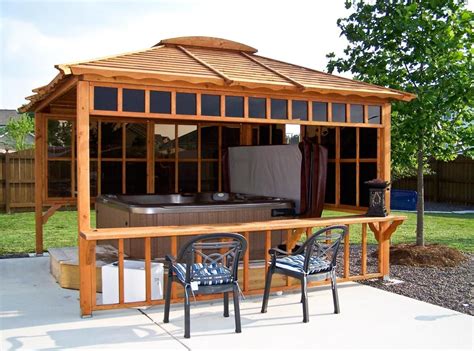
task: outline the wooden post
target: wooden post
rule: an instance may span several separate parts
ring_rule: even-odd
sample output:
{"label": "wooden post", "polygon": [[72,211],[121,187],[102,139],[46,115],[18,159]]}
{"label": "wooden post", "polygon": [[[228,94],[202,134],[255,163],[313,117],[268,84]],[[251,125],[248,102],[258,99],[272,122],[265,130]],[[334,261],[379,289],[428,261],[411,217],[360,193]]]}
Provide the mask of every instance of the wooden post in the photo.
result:
{"label": "wooden post", "polygon": [[386,222],[380,222],[380,235],[379,248],[380,252],[379,257],[380,261],[379,262],[380,271],[383,275],[384,280],[389,280],[390,268],[390,235],[387,235],[386,232],[390,225],[390,223]]}
{"label": "wooden post", "polygon": [[44,135],[44,130],[43,126],[44,124],[43,115],[40,113],[35,113],[35,235],[36,243],[35,247],[36,255],[43,255],[43,221],[42,217],[43,197],[43,189],[44,185],[43,181],[44,177],[44,152],[43,154],[45,140]]}
{"label": "wooden post", "polygon": [[[78,152],[77,157],[77,179],[78,195],[77,199],[78,223],[78,231],[86,230],[90,229],[90,186],[89,141],[89,82],[79,81],[77,85],[77,148]],[[92,314],[93,299],[95,296],[92,291],[92,283],[94,264],[91,263],[93,259],[95,263],[95,244],[86,240],[79,235],[79,257],[80,279],[80,308],[82,317],[91,316]]]}
{"label": "wooden post", "polygon": [[[382,145],[383,143],[381,158],[382,176],[384,181],[391,182],[391,118],[391,103],[387,103],[382,106],[382,122],[384,127],[381,132],[383,133],[382,140]],[[385,195],[385,200],[386,208],[389,215],[391,211],[390,206],[390,192],[386,190]]]}
{"label": "wooden post", "polygon": [[5,201],[5,205],[6,213],[9,214],[11,213],[11,191],[10,186],[11,188],[10,181],[10,176],[11,178],[10,171],[10,154],[7,152],[5,155],[5,170],[4,174],[5,176],[4,180],[5,188],[4,194]]}

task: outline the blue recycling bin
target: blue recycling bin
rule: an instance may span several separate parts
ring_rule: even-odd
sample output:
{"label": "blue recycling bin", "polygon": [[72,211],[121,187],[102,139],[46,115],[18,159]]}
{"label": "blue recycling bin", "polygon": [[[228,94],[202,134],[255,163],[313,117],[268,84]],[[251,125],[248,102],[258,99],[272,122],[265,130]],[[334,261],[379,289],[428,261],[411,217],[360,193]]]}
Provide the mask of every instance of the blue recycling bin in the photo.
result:
{"label": "blue recycling bin", "polygon": [[417,192],[410,190],[404,190],[392,189],[391,192],[390,203],[391,201],[391,210],[399,210],[416,211],[417,203]]}

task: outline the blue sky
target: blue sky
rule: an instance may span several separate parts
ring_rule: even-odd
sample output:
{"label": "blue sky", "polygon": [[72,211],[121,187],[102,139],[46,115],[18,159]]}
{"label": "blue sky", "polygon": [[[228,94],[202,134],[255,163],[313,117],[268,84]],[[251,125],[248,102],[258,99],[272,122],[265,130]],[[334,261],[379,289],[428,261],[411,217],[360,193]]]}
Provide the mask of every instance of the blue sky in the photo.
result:
{"label": "blue sky", "polygon": [[24,97],[31,95],[31,89],[47,84],[57,73],[54,64],[76,61],[148,48],[162,39],[178,36],[201,35],[220,37],[242,42],[257,48],[262,55],[318,69],[324,69],[327,61],[324,55],[331,51],[341,52],[346,43],[339,33],[336,23],[337,18],[347,15],[343,0],[277,1],[240,0],[236,1],[195,0],[135,1],[48,1],[0,0],[0,31],[1,35],[0,74],[0,108],[17,108],[25,102]]}

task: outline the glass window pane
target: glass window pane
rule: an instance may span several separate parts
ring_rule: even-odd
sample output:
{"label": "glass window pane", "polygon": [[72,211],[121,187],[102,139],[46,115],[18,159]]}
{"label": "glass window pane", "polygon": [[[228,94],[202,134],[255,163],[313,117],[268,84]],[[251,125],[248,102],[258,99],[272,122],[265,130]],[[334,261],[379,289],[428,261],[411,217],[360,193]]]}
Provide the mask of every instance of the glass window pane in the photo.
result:
{"label": "glass window pane", "polygon": [[220,116],[220,96],[218,95],[212,95],[202,94],[201,97],[201,115],[208,116]]}
{"label": "glass window pane", "polygon": [[342,127],[340,131],[340,146],[341,144],[340,154],[341,158],[348,159],[356,159],[356,128],[348,127]]}
{"label": "glass window pane", "polygon": [[360,144],[359,148],[360,158],[377,158],[377,128],[359,128],[359,142]]}
{"label": "glass window pane", "polygon": [[369,123],[374,124],[380,124],[381,122],[381,106],[368,106],[368,119]]}
{"label": "glass window pane", "polygon": [[335,163],[333,162],[328,162],[327,167],[326,189],[325,190],[325,203],[334,204],[335,204]]}
{"label": "glass window pane", "polygon": [[98,121],[91,121],[90,124],[90,136],[89,140],[90,156],[92,158],[96,158],[98,154],[98,133],[99,135],[98,128]]}
{"label": "glass window pane", "polygon": [[192,115],[196,115],[196,94],[192,93],[176,93],[176,114]]}
{"label": "glass window pane", "polygon": [[57,120],[53,120],[49,119],[48,122],[48,157],[71,157],[71,149],[72,127],[72,121]]}
{"label": "glass window pane", "polygon": [[340,166],[340,203],[346,205],[356,205],[356,163],[341,163]]}
{"label": "glass window pane", "polygon": [[368,185],[364,184],[364,182],[377,178],[377,163],[367,163],[361,162],[359,166],[359,180],[360,196],[359,205],[361,206],[368,207],[369,203],[369,189]]}
{"label": "glass window pane", "polygon": [[127,89],[123,89],[123,106],[121,110],[131,112],[145,112],[145,90]]}
{"label": "glass window pane", "polygon": [[350,119],[352,123],[363,123],[364,121],[364,106],[362,105],[355,105],[351,104],[350,107]]}
{"label": "glass window pane", "polygon": [[155,162],[155,193],[162,194],[175,193],[175,162]]}
{"label": "glass window pane", "polygon": [[94,110],[102,110],[117,111],[117,104],[118,88],[103,87],[99,87],[97,85],[94,89]]}
{"label": "glass window pane", "polygon": [[345,104],[337,103],[333,103],[332,106],[332,121],[335,122],[346,122],[346,106]]}
{"label": "glass window pane", "polygon": [[171,92],[161,91],[151,91],[150,94],[150,112],[153,113],[157,113],[170,114],[171,112]]}
{"label": "glass window pane", "polygon": [[197,144],[198,140],[197,125],[178,125],[178,147],[179,153],[178,155],[179,159],[197,159]]}
{"label": "glass window pane", "polygon": [[101,139],[102,157],[105,158],[122,158],[122,123],[105,122],[101,122],[101,127],[102,141]]}
{"label": "glass window pane", "polygon": [[313,117],[313,121],[327,121],[327,113],[328,109],[327,107],[327,103],[321,102],[313,102],[312,105]]}
{"label": "glass window pane", "polygon": [[101,161],[101,194],[122,194],[122,162],[118,161]]}
{"label": "glass window pane", "polygon": [[296,100],[292,100],[292,119],[304,120],[308,120],[308,105],[307,101]]}
{"label": "glass window pane", "polygon": [[274,119],[286,119],[288,118],[287,113],[288,110],[287,105],[287,100],[279,99],[271,99],[271,118]]}
{"label": "glass window pane", "polygon": [[249,107],[249,117],[252,118],[266,118],[266,99],[264,98],[257,98],[249,97],[248,101]]}
{"label": "glass window pane", "polygon": [[213,192],[218,191],[218,162],[202,162],[201,171],[201,191],[211,191]]}
{"label": "glass window pane", "polygon": [[126,158],[146,158],[146,152],[147,128],[146,124],[140,123],[127,123],[126,126]]}
{"label": "glass window pane", "polygon": [[48,161],[48,197],[71,197],[71,161]]}
{"label": "glass window pane", "polygon": [[197,192],[197,181],[198,175],[197,173],[198,169],[197,162],[180,162],[178,166],[179,168],[179,175],[178,173],[179,180],[178,185],[179,183],[179,193],[192,193]]}
{"label": "glass window pane", "polygon": [[146,194],[147,176],[146,166],[146,162],[126,162],[126,194]]}
{"label": "glass window pane", "polygon": [[240,96],[226,96],[225,99],[225,115],[228,117],[243,117],[244,115],[244,98]]}
{"label": "glass window pane", "polygon": [[201,129],[201,146],[202,158],[207,159],[218,159],[218,126],[202,126]]}
{"label": "glass window pane", "polygon": [[157,160],[162,159],[174,159],[176,150],[175,147],[175,125],[161,124],[155,124],[154,130],[155,148],[155,157]]}

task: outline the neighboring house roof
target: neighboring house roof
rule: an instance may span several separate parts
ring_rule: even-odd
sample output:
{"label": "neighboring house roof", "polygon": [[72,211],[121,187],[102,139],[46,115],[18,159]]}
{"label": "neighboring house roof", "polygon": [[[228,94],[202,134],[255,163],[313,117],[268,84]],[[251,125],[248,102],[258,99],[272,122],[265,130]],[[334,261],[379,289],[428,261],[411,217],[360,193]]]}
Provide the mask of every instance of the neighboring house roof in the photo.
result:
{"label": "neighboring house roof", "polygon": [[14,118],[18,118],[20,115],[16,110],[6,109],[0,109],[0,126],[5,126],[12,117]]}
{"label": "neighboring house roof", "polygon": [[291,89],[304,92],[334,93],[344,95],[372,96],[389,99],[409,101],[416,97],[412,94],[345,78],[296,65],[256,55],[257,50],[244,44],[228,40],[208,37],[181,37],[163,40],[151,48],[98,59],[58,65],[55,66],[60,72],[48,85],[32,90],[36,93],[29,97],[30,103],[22,107],[20,111],[30,111],[35,103],[41,100],[66,78],[71,76],[94,73],[109,77],[122,76],[136,78],[154,78],[166,81],[185,81],[195,83],[210,83],[218,85],[241,86],[252,88],[269,88],[275,90]]}

